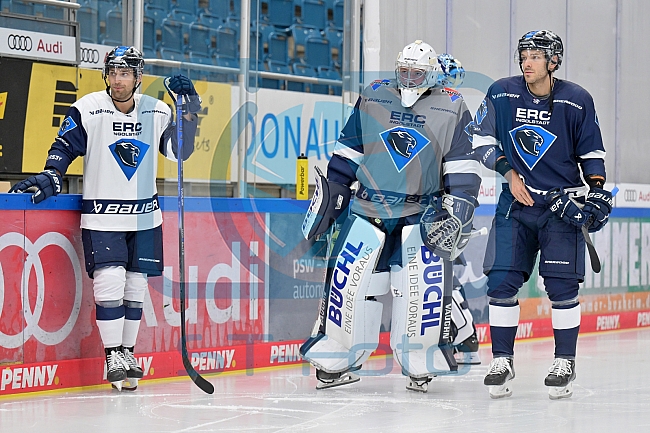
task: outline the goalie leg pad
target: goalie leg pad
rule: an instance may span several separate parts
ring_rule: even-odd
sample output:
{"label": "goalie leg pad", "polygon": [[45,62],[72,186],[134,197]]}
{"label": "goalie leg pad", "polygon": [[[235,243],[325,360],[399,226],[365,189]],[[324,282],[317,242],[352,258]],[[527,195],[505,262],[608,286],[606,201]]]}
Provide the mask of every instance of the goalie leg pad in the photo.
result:
{"label": "goalie leg pad", "polygon": [[316,184],[314,193],[309,207],[302,225],[302,231],[305,238],[310,239],[315,236],[324,233],[334,222],[348,206],[352,192],[348,186],[327,180],[318,167],[316,167]]}
{"label": "goalie leg pad", "polygon": [[473,318],[469,307],[460,290],[453,289],[452,294],[452,320],[457,329],[457,333],[452,344],[457,345],[461,343],[471,336],[475,332],[473,322]]}
{"label": "goalie leg pad", "polygon": [[346,221],[336,242],[333,268],[329,270],[323,299],[321,303],[319,329],[316,336],[312,337],[301,346],[300,352],[302,356],[318,369],[330,373],[335,373],[348,371],[364,362],[378,346],[383,305],[373,297],[387,292],[389,287],[385,282],[383,289],[378,282],[386,281],[382,276],[376,276],[373,272],[385,240],[385,234],[362,218],[352,215]]}
{"label": "goalie leg pad", "polygon": [[451,348],[452,294],[453,271],[451,262],[444,260],[430,251],[423,243],[420,237],[420,225],[413,225],[404,227],[402,234],[402,267],[395,266],[390,274],[394,293],[391,328],[391,346],[404,374],[416,379],[457,371],[458,367]]}

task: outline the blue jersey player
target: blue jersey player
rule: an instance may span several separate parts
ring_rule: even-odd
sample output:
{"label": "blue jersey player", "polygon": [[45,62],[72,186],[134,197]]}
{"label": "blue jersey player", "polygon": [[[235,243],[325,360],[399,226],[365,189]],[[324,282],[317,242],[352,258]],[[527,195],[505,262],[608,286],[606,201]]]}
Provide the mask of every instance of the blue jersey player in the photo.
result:
{"label": "blue jersey player", "polygon": [[523,75],[500,79],[490,87],[467,131],[472,137],[473,146],[487,167],[502,174],[508,182],[500,195],[489,238],[484,264],[484,271],[488,277],[489,316],[493,358],[484,381],[492,398],[511,396],[512,390],[508,381],[514,378],[514,344],[519,318],[518,290],[529,279],[539,251],[539,273],[544,279],[545,288],[552,305],[552,321],[555,343],[555,358],[545,382],[551,399],[571,397],[575,371],[576,346],[581,318],[578,291],[585,274],[585,241],[582,229],[585,225],[591,233],[606,225],[612,204],[611,193],[603,189],[605,181],[604,147],[592,97],[585,89],[573,83],[553,76],[562,63],[563,47],[561,39],[550,30],[530,31],[519,40],[515,56]]}
{"label": "blue jersey player", "polygon": [[[148,285],[148,276],[162,276],[163,260],[162,235],[162,213],[159,206],[156,185],[158,152],[174,162],[178,156],[176,124],[169,106],[156,98],[135,93],[142,80],[144,60],[140,51],[133,47],[119,46],[110,51],[105,58],[103,76],[107,90],[90,93],[82,97],[71,106],[49,151],[44,171],[17,183],[9,192],[33,192],[32,201],[38,203],[61,192],[63,176],[74,159],[84,157],[84,175],[81,223],[86,269],[93,282],[96,319],[106,358],[106,379],[119,389],[134,390],[143,373],[133,354],[142,315],[142,308]],[[181,157],[186,160],[191,155],[201,101],[189,79],[181,75],[169,78],[168,88],[175,93],[184,95],[184,144]]]}

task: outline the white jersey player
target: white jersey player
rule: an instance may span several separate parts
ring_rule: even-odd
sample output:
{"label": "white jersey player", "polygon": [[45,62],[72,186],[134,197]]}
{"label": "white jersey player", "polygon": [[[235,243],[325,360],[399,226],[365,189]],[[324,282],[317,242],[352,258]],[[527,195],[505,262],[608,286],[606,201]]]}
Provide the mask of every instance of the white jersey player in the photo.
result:
{"label": "white jersey player", "polygon": [[[76,157],[84,157],[84,174],[81,223],[86,269],[93,282],[97,326],[105,349],[107,380],[119,389],[134,389],[143,373],[133,354],[141,318],[145,292],[148,288],[147,276],[162,276],[163,262],[162,235],[162,217],[156,188],[157,152],[174,161],[178,159],[176,126],[169,106],[155,98],[135,93],[142,80],[144,61],[141,52],[132,47],[119,46],[107,53],[103,75],[107,90],[91,93],[81,98],[71,106],[49,151],[44,171],[14,185],[11,192],[33,192],[32,201],[36,203],[61,192],[62,177]],[[169,79],[169,89],[175,93],[185,95],[182,159],[187,159],[192,153],[201,101],[189,79],[180,74]]]}
{"label": "white jersey player", "polygon": [[[474,333],[471,315],[462,312],[463,299],[452,294],[452,261],[467,245],[480,182],[479,165],[464,129],[472,119],[460,92],[438,85],[441,64],[432,46],[417,40],[403,49],[396,62],[396,80],[376,80],[364,90],[342,132],[328,166],[327,178],[318,171],[317,186],[302,230],[307,238],[323,233],[348,206],[353,182],[360,183],[348,217],[343,224],[332,252],[319,318],[311,338],[301,346],[301,355],[317,368],[318,389],[359,381],[354,373],[377,347],[383,305],[374,297],[393,291],[391,347],[408,380],[406,388],[426,392],[429,380],[437,374],[456,371],[458,367],[453,354],[453,318],[464,325],[456,333],[469,341]],[[456,82],[450,75],[462,73],[459,62],[445,58],[444,65],[449,74],[439,81]]]}

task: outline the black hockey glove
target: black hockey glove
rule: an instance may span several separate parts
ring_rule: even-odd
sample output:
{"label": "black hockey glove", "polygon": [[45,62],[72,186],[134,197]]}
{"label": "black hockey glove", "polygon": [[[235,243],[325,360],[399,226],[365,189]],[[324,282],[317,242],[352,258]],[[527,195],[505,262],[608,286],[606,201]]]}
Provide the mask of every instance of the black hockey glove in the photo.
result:
{"label": "black hockey glove", "polygon": [[185,76],[179,74],[169,78],[168,83],[168,89],[178,95],[183,95],[183,114],[192,113],[196,113],[201,111],[201,100],[197,93],[191,80]]}
{"label": "black hockey glove", "polygon": [[31,199],[34,204],[37,204],[49,197],[57,195],[61,192],[62,184],[62,178],[54,169],[48,169],[36,175],[31,176],[26,179],[15,184],[9,191],[11,193],[33,192]]}
{"label": "black hockey glove", "polygon": [[545,197],[546,202],[549,206],[549,209],[559,218],[568,224],[575,226],[579,228],[583,226],[588,219],[589,215],[579,208],[577,204],[566,194],[562,188],[554,188],[547,193]]}
{"label": "black hockey glove", "polygon": [[597,187],[592,187],[588,193],[585,205],[582,211],[593,216],[593,220],[591,224],[588,228],[588,232],[596,232],[606,225],[613,206],[612,193]]}

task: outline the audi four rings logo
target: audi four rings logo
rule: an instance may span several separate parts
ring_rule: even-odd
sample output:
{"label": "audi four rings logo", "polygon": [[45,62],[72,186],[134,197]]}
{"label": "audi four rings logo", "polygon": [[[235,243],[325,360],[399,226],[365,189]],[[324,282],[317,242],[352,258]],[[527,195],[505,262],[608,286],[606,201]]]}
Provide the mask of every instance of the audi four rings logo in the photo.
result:
{"label": "audi four rings logo", "polygon": [[85,48],[81,48],[81,62],[97,64],[99,63],[100,57],[99,51],[96,49]]}
{"label": "audi four rings logo", "polygon": [[637,191],[633,189],[626,189],[624,192],[624,200],[627,202],[635,202],[637,199]]}
{"label": "audi four rings logo", "polygon": [[[8,247],[17,247],[23,249],[26,253],[22,276],[29,276],[34,270],[36,281],[36,301],[32,307],[27,287],[21,291],[21,306],[13,306],[13,308],[20,308],[24,316],[25,328],[13,334],[5,333],[0,330],[0,347],[11,349],[21,347],[32,335],[44,345],[56,345],[66,339],[70,334],[77,321],[81,307],[82,295],[82,289],[81,266],[73,245],[64,235],[56,232],[49,232],[42,235],[33,243],[25,235],[15,232],[10,232],[0,236],[0,252]],[[76,283],[74,301],[67,320],[59,329],[44,329],[39,324],[44,307],[45,295],[45,274],[40,257],[40,252],[49,245],[62,249],[72,266]],[[4,274],[0,263],[0,312],[3,311],[5,301]],[[48,273],[52,272],[51,268]]]}
{"label": "audi four rings logo", "polygon": [[18,35],[10,34],[7,39],[8,47],[13,50],[24,51],[32,51],[32,41],[31,37],[22,35]]}

